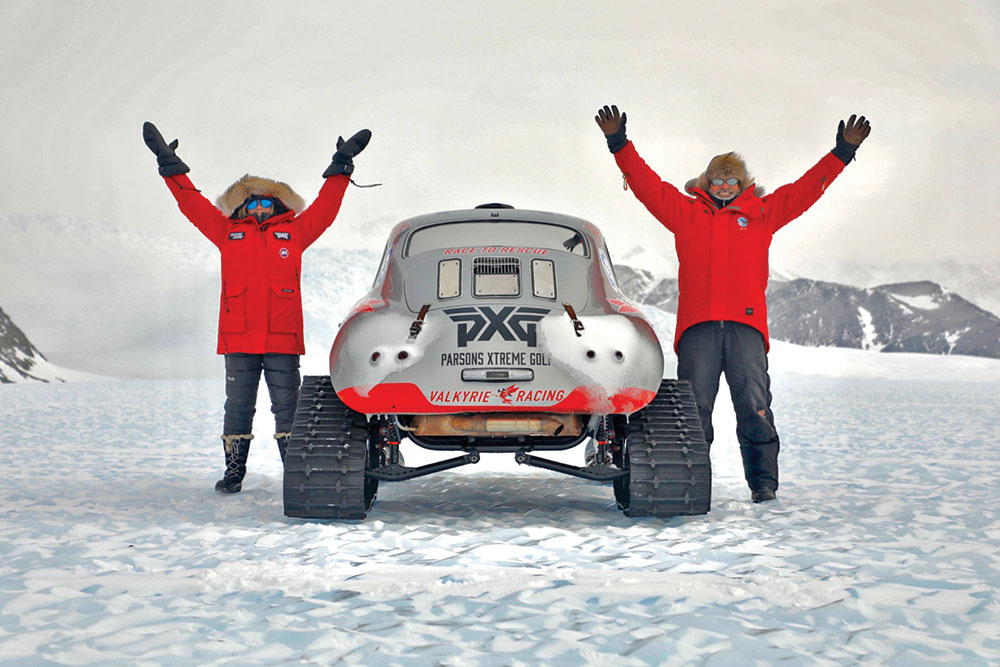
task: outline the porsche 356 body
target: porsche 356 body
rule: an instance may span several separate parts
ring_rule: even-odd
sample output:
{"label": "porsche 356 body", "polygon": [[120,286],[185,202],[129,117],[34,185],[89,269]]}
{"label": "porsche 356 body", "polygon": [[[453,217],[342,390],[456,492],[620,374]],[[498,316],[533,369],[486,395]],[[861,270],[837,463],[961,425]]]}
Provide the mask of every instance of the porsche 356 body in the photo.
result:
{"label": "porsche 356 body", "polygon": [[[373,286],[343,321],[330,353],[330,375],[305,377],[285,461],[284,508],[289,517],[363,519],[374,501],[379,483],[405,480],[478,462],[481,453],[509,452],[519,463],[613,485],[617,505],[629,516],[700,514],[710,511],[711,467],[692,394],[686,383],[663,379],[663,355],[655,332],[638,307],[621,292],[603,235],[593,223],[570,216],[488,204],[472,209],[422,215],[401,222],[391,231]],[[455,457],[419,467],[406,467],[398,452],[403,438],[427,449],[460,453]],[[538,454],[585,445],[581,466],[565,464]]]}

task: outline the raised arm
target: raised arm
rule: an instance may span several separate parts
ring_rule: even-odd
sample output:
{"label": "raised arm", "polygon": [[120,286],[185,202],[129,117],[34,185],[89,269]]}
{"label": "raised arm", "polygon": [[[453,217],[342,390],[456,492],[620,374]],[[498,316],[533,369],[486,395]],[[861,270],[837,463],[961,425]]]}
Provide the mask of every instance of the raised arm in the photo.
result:
{"label": "raised arm", "polygon": [[354,172],[353,158],[365,149],[371,138],[372,134],[367,128],[356,133],[346,141],[342,137],[338,137],[337,148],[328,167],[323,174],[325,181],[316,199],[297,219],[304,248],[310,245],[332,224],[338,213],[347,187],[350,182],[350,174]]}
{"label": "raised arm", "polygon": [[798,217],[807,210],[824,194],[826,189],[853,159],[858,148],[870,134],[871,128],[869,121],[865,117],[852,114],[847,121],[841,120],[838,126],[835,147],[801,177],[794,182],[783,186],[764,198],[768,205],[768,215],[776,231]]}
{"label": "raised arm", "polygon": [[180,142],[176,139],[168,144],[154,124],[148,121],[143,124],[142,134],[145,143],[156,156],[160,174],[163,178],[178,204],[179,209],[205,236],[217,246],[221,245],[228,223],[227,217],[196,189],[186,174],[191,170],[176,154],[175,150]]}
{"label": "raised arm", "polygon": [[689,200],[674,186],[662,180],[639,156],[633,144],[626,138],[626,129],[627,115],[614,105],[606,105],[595,115],[595,121],[606,137],[609,150],[614,154],[617,163],[634,195],[661,224],[674,233],[683,218],[683,208]]}

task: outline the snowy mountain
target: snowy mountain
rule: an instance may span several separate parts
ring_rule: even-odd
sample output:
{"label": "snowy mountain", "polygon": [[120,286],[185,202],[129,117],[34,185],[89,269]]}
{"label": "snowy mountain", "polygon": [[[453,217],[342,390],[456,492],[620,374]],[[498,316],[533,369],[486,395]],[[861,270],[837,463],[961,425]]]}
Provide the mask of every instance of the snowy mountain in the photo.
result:
{"label": "snowy mountain", "polygon": [[0,215],[0,229],[5,241],[0,246],[0,300],[51,362],[61,367],[120,377],[190,377],[202,374],[201,369],[218,363],[214,354],[219,282],[217,251],[184,220],[162,234],[139,233],[125,226],[97,220],[60,218],[52,215]]}
{"label": "snowy mountain", "polygon": [[849,347],[894,352],[911,352],[941,354],[957,354],[1000,358],[1000,318],[930,281],[898,283],[863,289],[832,283],[799,279],[788,282],[772,282],[768,288],[770,329],[773,337],[802,345]]}
{"label": "snowy mountain", "polygon": [[[890,284],[864,289],[841,284],[803,279],[779,280],[772,278],[768,288],[768,307],[770,334],[773,339],[811,347],[830,346],[883,351],[965,355],[1000,358],[1000,318],[933,282],[923,281]],[[625,292],[642,303],[677,312],[677,279],[663,277],[648,270],[619,264],[616,268]]]}
{"label": "snowy mountain", "polygon": [[931,281],[941,285],[943,289],[960,294],[969,301],[994,314],[1000,314],[1000,260],[958,262],[954,260],[944,260],[921,262],[888,261],[875,263],[871,262],[811,258],[799,261],[782,262],[777,270],[772,262],[771,279],[788,280],[803,278],[863,287],[870,287],[895,283]]}
{"label": "snowy mountain", "polygon": [[676,278],[669,278],[659,273],[618,263],[614,268],[622,291],[633,299],[641,303],[659,308],[669,312],[676,313],[678,296],[678,282]]}
{"label": "snowy mountain", "polygon": [[[794,258],[772,253],[770,264],[770,280],[786,282],[802,278],[865,288],[897,283],[931,281],[994,314],[1000,315],[1000,259],[958,261],[951,259],[924,261],[869,261],[826,258]],[[630,249],[611,249],[615,263],[647,271],[658,277],[677,277],[677,261],[674,247],[654,238]]]}
{"label": "snowy mountain", "polygon": [[42,378],[35,376],[32,371],[39,363],[45,361],[44,356],[30,341],[22,331],[0,307],[0,383],[10,383],[23,380],[42,380]]}
{"label": "snowy mountain", "polygon": [[103,380],[100,376],[58,367],[49,362],[41,352],[28,338],[22,330],[18,327],[4,310],[0,307],[0,384],[6,384],[28,382],[63,382],[81,380]]}

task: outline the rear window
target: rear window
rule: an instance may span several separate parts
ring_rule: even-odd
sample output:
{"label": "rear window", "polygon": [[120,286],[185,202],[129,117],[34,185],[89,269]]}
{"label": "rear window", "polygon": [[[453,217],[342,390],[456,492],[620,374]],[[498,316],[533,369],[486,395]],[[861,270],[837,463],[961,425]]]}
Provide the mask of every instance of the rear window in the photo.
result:
{"label": "rear window", "polygon": [[522,251],[526,248],[552,250],[587,257],[591,256],[586,241],[580,233],[569,227],[548,223],[501,221],[466,222],[444,223],[419,229],[413,232],[408,239],[405,256],[413,256],[427,251],[454,248],[468,249],[470,253],[492,248],[489,252]]}

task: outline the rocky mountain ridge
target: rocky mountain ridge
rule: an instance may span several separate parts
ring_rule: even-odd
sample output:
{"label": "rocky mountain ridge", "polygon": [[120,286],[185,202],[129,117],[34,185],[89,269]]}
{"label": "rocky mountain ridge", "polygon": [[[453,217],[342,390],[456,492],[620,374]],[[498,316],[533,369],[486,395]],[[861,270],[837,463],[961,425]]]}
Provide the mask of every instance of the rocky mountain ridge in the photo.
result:
{"label": "rocky mountain ridge", "polygon": [[[908,352],[938,354],[958,354],[1000,359],[1000,318],[932,281],[917,281],[886,284],[870,288],[861,288],[835,283],[798,278],[794,279],[771,279],[767,291],[770,334],[773,339],[811,347],[829,346],[876,350],[883,352]],[[624,291],[638,302],[655,306],[676,313],[678,295],[676,279],[658,277],[650,271],[619,264],[616,269]]]}

